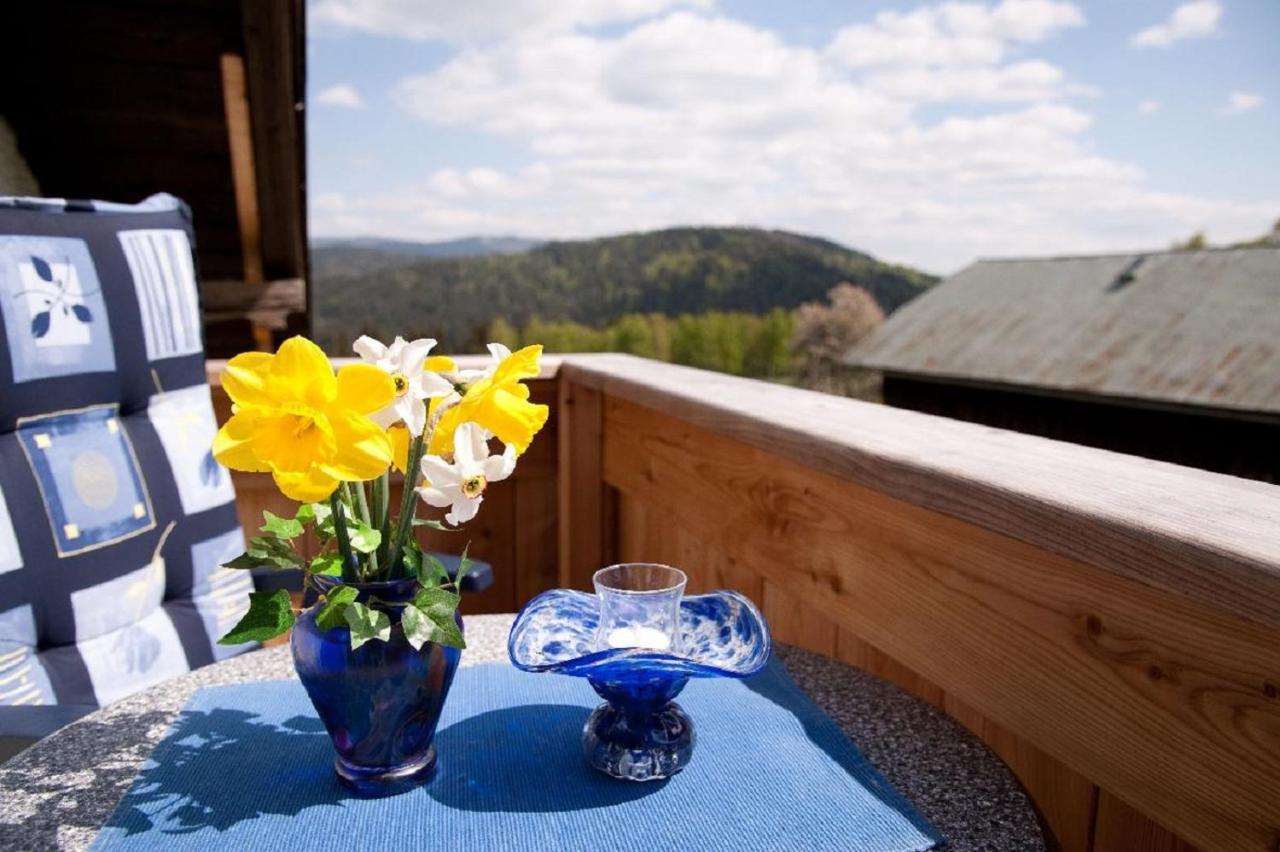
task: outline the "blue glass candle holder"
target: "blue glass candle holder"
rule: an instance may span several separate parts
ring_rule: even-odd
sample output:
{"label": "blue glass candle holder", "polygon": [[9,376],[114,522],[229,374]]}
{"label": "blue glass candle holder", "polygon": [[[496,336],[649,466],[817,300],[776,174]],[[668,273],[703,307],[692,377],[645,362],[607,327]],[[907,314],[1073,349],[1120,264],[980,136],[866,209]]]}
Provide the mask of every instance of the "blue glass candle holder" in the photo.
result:
{"label": "blue glass candle holder", "polygon": [[[696,738],[692,719],[674,700],[692,677],[746,677],[760,672],[767,663],[772,645],[766,622],[756,606],[742,594],[725,590],[682,598],[669,592],[674,579],[683,591],[683,574],[665,566],[615,566],[597,573],[598,594],[562,589],[548,591],[530,601],[517,617],[509,636],[508,651],[513,664],[522,670],[584,677],[605,701],[591,715],[583,729],[582,744],[589,765],[615,778],[637,781],[663,780],[680,771],[691,761]],[[667,582],[665,588],[641,589],[618,588],[607,583],[635,584],[638,569],[649,569],[649,584]],[[617,569],[636,569],[621,577]],[[653,569],[673,571],[678,578]]]}

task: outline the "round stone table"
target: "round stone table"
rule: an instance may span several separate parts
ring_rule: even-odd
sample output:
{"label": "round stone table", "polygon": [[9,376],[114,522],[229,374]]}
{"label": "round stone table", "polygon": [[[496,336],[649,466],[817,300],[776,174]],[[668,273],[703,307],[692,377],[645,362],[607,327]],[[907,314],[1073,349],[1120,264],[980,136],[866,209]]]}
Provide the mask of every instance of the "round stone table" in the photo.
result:
{"label": "round stone table", "polygon": [[[1004,764],[964,728],[925,702],[876,677],[823,656],[783,646],[775,650],[794,680],[846,733],[864,754],[948,839],[947,850],[1044,850],[1046,845],[1032,804]],[[103,708],[53,734],[0,767],[0,850],[87,849],[130,785],[140,767],[195,690],[207,686],[294,677],[288,647],[276,647],[237,657],[190,673]],[[513,617],[506,614],[467,617],[467,648],[461,665],[507,660],[506,639]]]}

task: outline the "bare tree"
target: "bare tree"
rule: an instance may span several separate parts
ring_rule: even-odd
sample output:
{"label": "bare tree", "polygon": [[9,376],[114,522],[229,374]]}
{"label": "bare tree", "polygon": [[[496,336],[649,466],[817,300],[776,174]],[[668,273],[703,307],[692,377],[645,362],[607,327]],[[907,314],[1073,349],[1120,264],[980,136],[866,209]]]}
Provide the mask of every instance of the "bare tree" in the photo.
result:
{"label": "bare tree", "polygon": [[792,347],[803,385],[816,390],[862,397],[872,395],[875,382],[862,371],[856,371],[844,365],[845,357],[854,344],[876,329],[884,320],[883,310],[866,289],[844,281],[828,291],[828,303],[805,303],[796,310]]}

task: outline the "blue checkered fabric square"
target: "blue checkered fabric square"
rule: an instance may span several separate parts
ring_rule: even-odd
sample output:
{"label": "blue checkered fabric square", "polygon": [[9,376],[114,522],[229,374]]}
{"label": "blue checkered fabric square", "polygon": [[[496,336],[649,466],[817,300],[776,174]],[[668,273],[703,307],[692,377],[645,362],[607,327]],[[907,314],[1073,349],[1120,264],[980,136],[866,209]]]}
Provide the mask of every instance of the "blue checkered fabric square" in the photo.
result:
{"label": "blue checkered fabric square", "polygon": [[190,210],[173,196],[157,195],[137,205],[0,197],[0,704],[104,704],[183,672],[246,649],[217,646],[215,640],[242,616],[253,581],[248,574],[219,567],[243,549],[230,475],[209,453],[216,425],[206,378]]}

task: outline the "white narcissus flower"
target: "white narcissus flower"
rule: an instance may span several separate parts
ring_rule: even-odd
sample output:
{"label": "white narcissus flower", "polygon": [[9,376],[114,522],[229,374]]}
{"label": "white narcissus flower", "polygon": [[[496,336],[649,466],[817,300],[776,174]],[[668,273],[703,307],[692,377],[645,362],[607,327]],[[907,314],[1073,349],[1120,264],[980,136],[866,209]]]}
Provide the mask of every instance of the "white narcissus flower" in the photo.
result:
{"label": "white narcissus flower", "polygon": [[470,520],[476,515],[488,483],[507,479],[515,469],[517,453],[514,445],[506,444],[502,455],[489,455],[488,433],[476,423],[468,422],[460,425],[454,433],[454,458],[452,464],[440,456],[427,455],[422,459],[421,468],[425,481],[417,490],[422,499],[430,505],[439,508],[450,507],[445,519],[452,526],[458,526]]}
{"label": "white narcissus flower", "polygon": [[459,370],[458,375],[463,384],[471,384],[494,373],[498,365],[512,354],[511,350],[504,344],[495,342],[487,344],[487,348],[493,360],[491,364],[483,369]]}
{"label": "white narcissus flower", "polygon": [[352,348],[365,362],[375,365],[391,376],[395,384],[396,398],[383,409],[370,416],[384,429],[403,421],[412,436],[422,435],[427,421],[427,407],[424,400],[448,395],[454,390],[450,382],[437,373],[424,371],[424,363],[436,343],[435,339],[420,339],[408,342],[398,335],[389,347],[368,336],[360,336]]}

